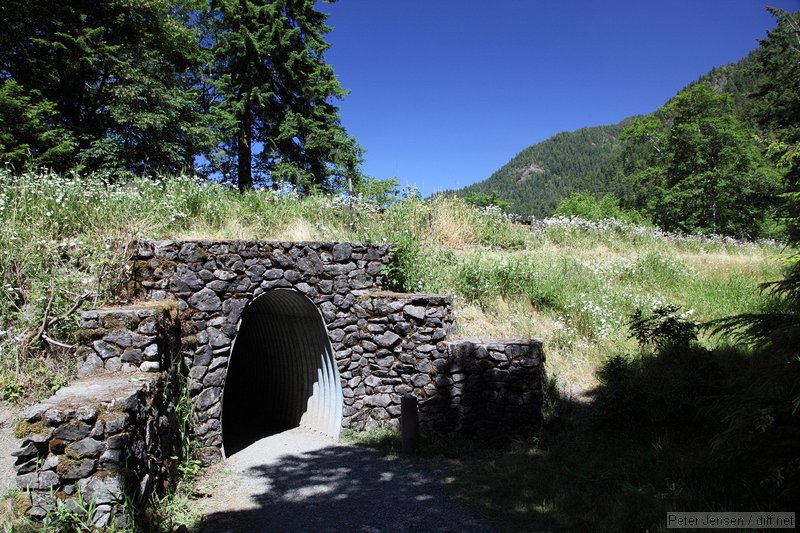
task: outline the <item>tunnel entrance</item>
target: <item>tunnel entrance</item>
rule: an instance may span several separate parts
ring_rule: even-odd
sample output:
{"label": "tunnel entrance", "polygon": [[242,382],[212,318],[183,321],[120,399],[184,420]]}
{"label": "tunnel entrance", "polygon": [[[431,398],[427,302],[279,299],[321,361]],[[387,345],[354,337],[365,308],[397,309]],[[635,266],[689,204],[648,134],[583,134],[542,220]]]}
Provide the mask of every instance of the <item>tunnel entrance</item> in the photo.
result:
{"label": "tunnel entrance", "polygon": [[302,426],[336,438],[341,427],[342,409],[342,389],[333,351],[322,316],[316,306],[304,295],[291,289],[275,289],[255,298],[243,311],[239,330],[232,348],[222,400],[222,428],[224,453],[228,456],[267,436],[298,426]]}

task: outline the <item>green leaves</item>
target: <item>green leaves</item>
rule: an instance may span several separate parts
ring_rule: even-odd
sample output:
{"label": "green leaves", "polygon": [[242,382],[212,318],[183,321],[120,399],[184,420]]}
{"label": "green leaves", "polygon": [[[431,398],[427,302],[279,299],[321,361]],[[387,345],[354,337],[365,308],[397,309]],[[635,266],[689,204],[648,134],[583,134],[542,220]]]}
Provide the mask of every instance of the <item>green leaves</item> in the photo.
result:
{"label": "green leaves", "polygon": [[627,166],[628,175],[645,187],[648,193],[639,206],[664,229],[729,235],[739,237],[760,237],[779,184],[779,175],[762,155],[752,131],[733,114],[730,95],[716,93],[706,84],[696,84],[682,92],[655,114],[639,120],[624,130],[622,138],[626,143],[626,156],[634,163]]}
{"label": "green leaves", "polygon": [[215,4],[214,89],[220,98],[216,112],[227,127],[223,132],[235,154],[239,189],[249,188],[255,180],[274,184],[287,180],[305,191],[314,186],[335,191],[346,178],[357,179],[361,150],[340,124],[337,107],[331,102],[345,94],[329,65],[324,62],[323,51],[329,47],[322,37],[330,29],[324,24],[326,15],[315,10],[313,2],[290,0],[267,2],[221,0]]}

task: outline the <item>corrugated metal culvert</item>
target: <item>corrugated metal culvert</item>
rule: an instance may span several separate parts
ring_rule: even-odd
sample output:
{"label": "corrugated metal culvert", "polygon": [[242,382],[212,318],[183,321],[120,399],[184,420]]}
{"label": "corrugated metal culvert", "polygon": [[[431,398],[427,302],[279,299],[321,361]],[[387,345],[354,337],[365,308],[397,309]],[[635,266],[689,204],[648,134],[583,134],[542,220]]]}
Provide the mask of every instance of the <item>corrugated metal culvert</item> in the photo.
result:
{"label": "corrugated metal culvert", "polygon": [[251,302],[243,312],[238,333],[232,348],[222,402],[222,429],[225,454],[229,456],[261,438],[294,427],[301,426],[335,437],[340,433],[342,413],[342,389],[334,355],[323,319],[317,307],[304,295],[292,289],[275,289],[260,296]]}

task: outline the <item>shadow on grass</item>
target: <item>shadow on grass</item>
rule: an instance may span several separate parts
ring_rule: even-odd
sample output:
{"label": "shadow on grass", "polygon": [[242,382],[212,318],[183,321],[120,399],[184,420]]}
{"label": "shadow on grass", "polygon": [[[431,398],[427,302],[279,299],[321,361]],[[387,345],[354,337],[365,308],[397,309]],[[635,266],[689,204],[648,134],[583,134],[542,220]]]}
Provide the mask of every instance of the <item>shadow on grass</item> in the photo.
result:
{"label": "shadow on grass", "polygon": [[[458,437],[429,435],[422,441],[416,461],[444,479],[455,498],[493,519],[502,531],[665,531],[667,511],[789,511],[800,498],[798,475],[800,468],[800,415],[796,407],[800,393],[798,364],[776,356],[733,349],[708,350],[694,347],[667,351],[656,356],[610,358],[600,371],[600,386],[577,398],[550,397],[552,412],[539,439],[484,443]],[[397,450],[397,436],[385,435],[376,442],[369,435],[361,441],[392,452]]]}
{"label": "shadow on grass", "polygon": [[[251,510],[211,515],[203,531],[268,530],[470,531],[486,530],[490,523],[472,519],[454,501],[491,520],[492,529],[502,531],[665,531],[667,511],[789,511],[799,499],[800,427],[796,405],[800,383],[799,363],[775,356],[732,349],[711,351],[694,347],[648,357],[611,357],[600,370],[600,386],[577,398],[562,398],[551,387],[545,428],[537,438],[478,441],[455,435],[423,434],[416,456],[409,461],[398,459],[399,436],[390,430],[350,434],[351,446],[338,446],[286,456],[275,463],[254,468],[247,474],[263,485]],[[441,496],[442,488],[452,496],[450,500]]]}

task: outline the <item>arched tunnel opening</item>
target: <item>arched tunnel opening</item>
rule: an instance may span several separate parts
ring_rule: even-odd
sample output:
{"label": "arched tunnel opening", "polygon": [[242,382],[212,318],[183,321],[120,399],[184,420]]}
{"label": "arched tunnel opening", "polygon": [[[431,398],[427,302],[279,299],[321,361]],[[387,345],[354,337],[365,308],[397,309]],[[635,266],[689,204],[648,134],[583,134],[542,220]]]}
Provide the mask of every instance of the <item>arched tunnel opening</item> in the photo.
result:
{"label": "arched tunnel opening", "polygon": [[290,289],[275,289],[255,298],[243,311],[238,333],[232,348],[222,399],[222,419],[223,449],[227,457],[264,437],[300,426],[337,438],[340,430],[342,414],[342,390],[334,355],[323,319],[317,307],[305,295]]}

